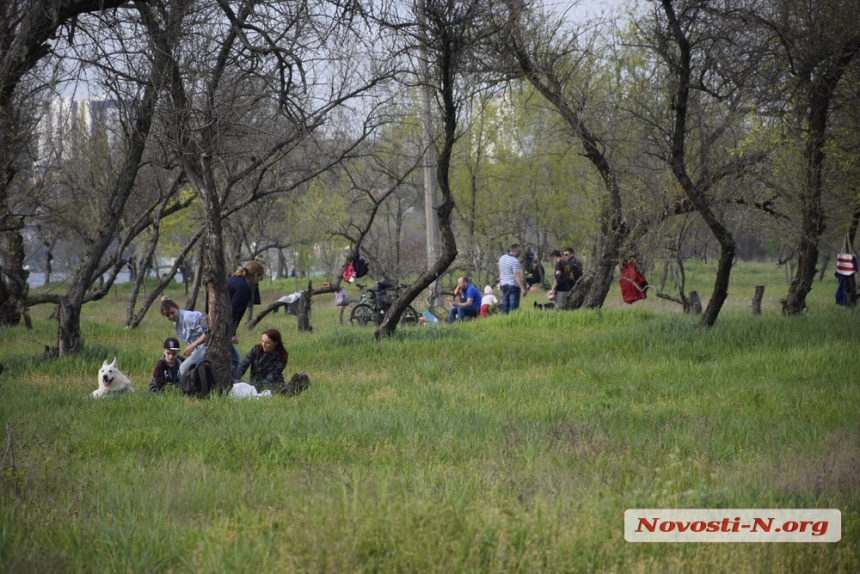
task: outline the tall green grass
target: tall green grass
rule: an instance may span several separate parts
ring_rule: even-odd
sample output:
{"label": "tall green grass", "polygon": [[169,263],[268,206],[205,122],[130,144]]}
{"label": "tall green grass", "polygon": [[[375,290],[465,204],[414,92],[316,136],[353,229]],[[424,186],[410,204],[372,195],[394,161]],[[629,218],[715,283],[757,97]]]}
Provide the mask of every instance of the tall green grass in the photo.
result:
{"label": "tall green grass", "polygon": [[[0,484],[0,566],[7,572],[598,572],[711,571],[855,572],[860,570],[860,456],[860,400],[857,312],[829,306],[822,296],[803,317],[750,316],[743,304],[731,305],[711,330],[651,298],[632,307],[562,313],[532,311],[530,297],[518,313],[460,325],[403,329],[389,340],[375,342],[371,330],[340,327],[330,300],[315,301],[312,333],[297,333],[294,316],[271,315],[258,327],[282,329],[290,351],[288,372],[306,370],[313,386],[300,397],[238,402],[219,397],[197,402],[172,390],[156,397],[144,391],[170,325],[153,311],[139,330],[122,329],[124,297],[121,289],[115,296],[84,309],[85,348],[79,356],[44,362],[39,352],[57,330],[37,309],[34,330],[1,329],[0,420],[10,429],[16,468],[5,454]],[[843,540],[835,544],[628,544],[623,539],[623,510],[645,508],[840,508]],[[116,356],[139,392],[96,401],[90,398],[99,364]],[[293,285],[267,284],[264,300]],[[242,335],[242,352],[258,339],[251,333]]]}

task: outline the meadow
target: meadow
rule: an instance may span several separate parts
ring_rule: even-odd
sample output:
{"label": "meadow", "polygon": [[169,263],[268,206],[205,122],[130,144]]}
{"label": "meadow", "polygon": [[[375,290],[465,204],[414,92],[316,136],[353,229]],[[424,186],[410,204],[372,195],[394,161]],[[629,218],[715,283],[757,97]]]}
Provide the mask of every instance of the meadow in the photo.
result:
{"label": "meadow", "polygon": [[[652,296],[632,306],[622,305],[616,284],[603,310],[556,313],[532,310],[541,293],[529,294],[518,313],[455,325],[400,329],[392,339],[376,342],[371,329],[340,327],[331,295],[314,300],[311,333],[298,333],[294,316],[270,314],[238,345],[244,354],[266,328],[280,328],[291,354],[287,372],[306,371],[312,387],[301,396],[252,401],[186,399],[175,389],[156,396],[145,392],[153,367],[172,326],[153,309],[139,329],[122,328],[129,287],[118,286],[107,299],[85,306],[83,316],[84,351],[73,357],[45,360],[41,351],[57,337],[50,307],[33,309],[34,329],[0,329],[0,412],[5,438],[0,477],[0,571],[17,573],[72,572],[664,572],[860,572],[860,312],[835,306],[832,272],[813,288],[806,315],[782,318],[778,300],[786,293],[785,275],[771,263],[740,263],[736,269],[727,304],[714,328],[703,329],[677,305]],[[623,519],[627,508],[833,508],[842,511],[842,537],[839,543],[726,543],[648,544],[624,542]],[[138,393],[92,400],[99,365],[116,356]],[[707,300],[713,270],[705,265],[690,268],[687,281]],[[263,304],[303,286],[290,279],[263,283]],[[750,315],[754,285],[766,285],[762,316]],[[184,302],[179,284],[169,294]]]}

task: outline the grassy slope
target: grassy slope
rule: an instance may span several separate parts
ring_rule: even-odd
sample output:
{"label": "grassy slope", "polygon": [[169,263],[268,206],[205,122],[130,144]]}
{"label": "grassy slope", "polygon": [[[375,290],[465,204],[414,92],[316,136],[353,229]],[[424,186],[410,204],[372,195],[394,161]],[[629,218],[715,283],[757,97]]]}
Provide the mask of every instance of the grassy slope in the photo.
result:
{"label": "grassy slope", "polygon": [[[123,330],[124,292],[84,309],[85,352],[75,358],[45,363],[36,355],[57,328],[44,317],[50,309],[34,310],[35,330],[0,330],[0,360],[8,366],[0,381],[0,419],[13,435],[17,473],[10,471],[8,451],[0,484],[0,569],[13,572],[80,571],[129,572],[566,571],[859,571],[860,526],[860,400],[857,313],[832,306],[833,280],[816,285],[807,315],[785,320],[777,312],[785,281],[768,266],[744,264],[736,275],[728,305],[714,329],[703,330],[671,304],[652,298],[627,308],[614,290],[603,311],[562,313],[532,312],[530,296],[519,314],[455,326],[402,331],[394,340],[374,343],[371,331],[337,327],[336,311],[327,300],[315,304],[312,335],[296,333],[294,316],[272,315],[259,326],[281,328],[292,356],[288,371],[305,370],[313,387],[299,398],[237,403],[221,398],[191,402],[174,393],[154,397],[143,392],[170,325],[153,312],[140,330]],[[841,508],[844,534],[839,544],[626,544],[622,535],[623,510],[643,507]],[[115,355],[140,392],[99,401],[89,399],[99,364]],[[763,317],[748,317],[749,299],[755,284],[767,284]],[[688,278],[707,300],[709,270],[702,267]],[[265,301],[295,289],[291,281],[266,285]],[[248,333],[239,348],[245,352],[258,337]]]}

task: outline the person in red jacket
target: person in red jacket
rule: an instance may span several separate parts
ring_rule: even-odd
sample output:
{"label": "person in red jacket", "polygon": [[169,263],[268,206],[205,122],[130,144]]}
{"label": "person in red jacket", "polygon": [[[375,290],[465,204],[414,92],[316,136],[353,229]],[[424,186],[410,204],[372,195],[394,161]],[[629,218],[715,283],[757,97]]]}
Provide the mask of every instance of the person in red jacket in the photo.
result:
{"label": "person in red jacket", "polygon": [[646,299],[646,289],[649,285],[645,279],[636,269],[634,260],[627,260],[622,265],[620,284],[623,299],[625,303],[630,304],[642,299]]}

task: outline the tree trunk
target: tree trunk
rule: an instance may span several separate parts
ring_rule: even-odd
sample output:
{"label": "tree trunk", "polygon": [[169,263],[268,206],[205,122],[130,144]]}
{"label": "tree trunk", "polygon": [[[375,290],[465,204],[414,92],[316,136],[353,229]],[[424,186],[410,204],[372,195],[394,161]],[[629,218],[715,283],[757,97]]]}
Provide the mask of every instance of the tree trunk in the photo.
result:
{"label": "tree trunk", "polygon": [[232,310],[227,285],[219,216],[214,218],[207,217],[207,236],[206,243],[209,247],[204,254],[204,278],[208,300],[209,331],[206,341],[206,358],[212,363],[217,385],[220,390],[229,390],[232,383],[232,367],[231,350],[233,325]]}
{"label": "tree trunk", "polygon": [[197,300],[202,284],[203,279],[204,259],[203,254],[205,250],[205,241],[201,243],[200,253],[198,256],[196,268],[194,274],[194,280],[190,296],[186,302],[186,308],[191,310],[195,309]]}
{"label": "tree trunk", "polygon": [[20,231],[23,226],[23,221],[19,225],[9,226],[14,228],[4,232],[1,238],[5,245],[3,251],[6,255],[5,267],[0,267],[0,326],[18,326],[26,310],[25,304],[29,291],[29,285],[27,281],[30,272],[24,268],[25,255],[23,238]]}
{"label": "tree trunk", "polygon": [[52,250],[53,244],[49,241],[45,241],[46,253],[45,272],[44,283],[49,284],[51,280],[53,255]]}
{"label": "tree trunk", "polygon": [[786,315],[796,315],[802,313],[806,307],[806,300],[816,275],[816,267],[819,253],[818,244],[825,228],[823,207],[821,199],[822,189],[822,169],[824,161],[825,132],[830,98],[812,97],[809,117],[809,133],[804,154],[806,166],[805,181],[800,197],[801,221],[801,233],[796,272],[786,297],[782,302],[782,312]]}
{"label": "tree trunk", "polygon": [[[604,303],[613,281],[615,268],[619,261],[621,248],[628,236],[628,232],[621,219],[620,212],[616,212],[613,207],[604,211],[603,218],[607,223],[602,226],[601,233],[601,239],[595,263],[592,269],[592,279],[588,284],[583,286],[584,291],[581,306],[583,308],[600,308]],[[616,205],[613,200],[612,205]]]}
{"label": "tree trunk", "polygon": [[765,286],[755,286],[755,292],[752,303],[752,311],[753,315],[761,315],[761,305],[765,288]]}
{"label": "tree trunk", "polygon": [[311,281],[309,280],[307,288],[303,293],[299,301],[298,310],[298,330],[301,332],[312,332],[313,329],[310,322],[310,315],[312,303],[313,286]]}
{"label": "tree trunk", "polygon": [[58,333],[57,356],[62,357],[76,354],[80,349],[82,342],[80,323],[83,295],[79,286],[73,286],[66,295],[61,297],[58,316]]}

